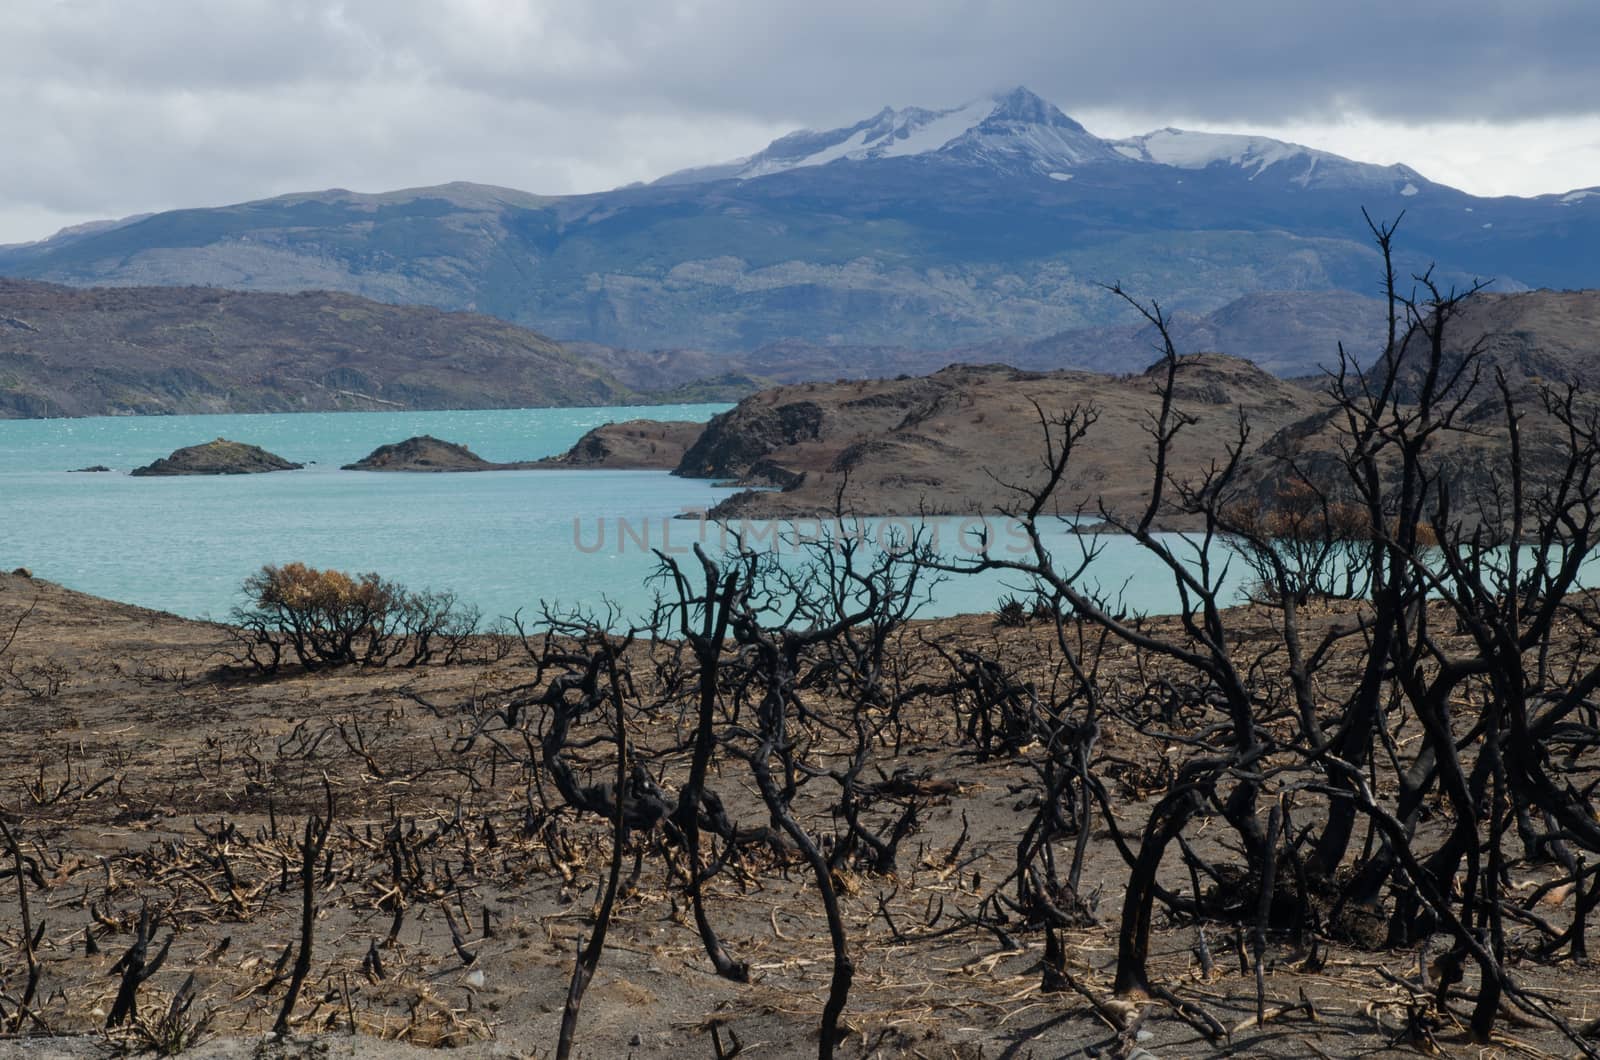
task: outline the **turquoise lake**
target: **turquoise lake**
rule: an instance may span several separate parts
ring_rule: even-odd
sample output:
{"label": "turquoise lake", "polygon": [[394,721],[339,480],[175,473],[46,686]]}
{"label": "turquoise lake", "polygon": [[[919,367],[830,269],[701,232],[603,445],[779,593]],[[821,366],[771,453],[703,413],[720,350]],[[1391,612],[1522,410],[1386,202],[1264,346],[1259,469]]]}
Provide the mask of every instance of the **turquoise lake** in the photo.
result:
{"label": "turquoise lake", "polygon": [[[379,445],[426,433],[468,446],[491,461],[532,459],[562,452],[590,428],[609,421],[642,417],[705,421],[727,405],[680,405],[647,407],[381,413],[311,413],[0,421],[0,569],[28,566],[36,575],[88,593],[193,617],[223,619],[238,602],[241,581],[266,563],[300,562],[352,571],[374,571],[414,588],[448,589],[481,608],[487,619],[536,612],[540,601],[596,605],[605,597],[632,614],[647,608],[653,590],[647,580],[659,563],[649,548],[685,549],[699,538],[716,546],[719,527],[672,517],[711,506],[728,491],[661,472],[546,470],[455,474],[376,474],[338,470]],[[307,466],[304,470],[245,476],[132,478],[126,472],[179,448],[219,437],[254,444]],[[1092,571],[1099,584],[1121,590],[1128,605],[1154,614],[1177,607],[1170,581],[1131,541],[1108,537]],[[1024,587],[1015,576],[951,577],[937,588],[924,617],[991,610],[1001,596]],[[937,520],[941,551],[957,556],[965,527],[957,520]],[[1075,555],[1076,543],[1063,525],[1050,539],[1064,556]],[[112,473],[68,473],[97,463],[114,468]],[[879,534],[903,522],[885,520],[868,527]],[[1009,538],[997,525],[994,540],[1003,548]]]}

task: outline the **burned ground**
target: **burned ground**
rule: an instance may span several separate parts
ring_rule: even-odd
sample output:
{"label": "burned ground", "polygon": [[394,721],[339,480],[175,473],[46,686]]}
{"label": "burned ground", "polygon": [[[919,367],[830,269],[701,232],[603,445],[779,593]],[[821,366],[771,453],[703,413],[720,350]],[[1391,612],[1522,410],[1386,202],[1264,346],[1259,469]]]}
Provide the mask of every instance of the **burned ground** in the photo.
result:
{"label": "burned ground", "polygon": [[[9,616],[31,607],[7,659],[24,681],[7,686],[0,784],[38,940],[39,989],[19,1035],[79,1035],[62,1049],[162,1033],[102,1028],[120,986],[113,969],[148,913],[153,945],[172,948],[137,997],[144,1017],[159,1016],[192,973],[196,998],[186,1019],[209,1018],[214,1050],[268,1031],[282,1002],[300,912],[299,845],[307,817],[334,808],[327,852],[314,871],[315,932],[310,974],[293,1017],[296,1035],[326,1034],[340,1048],[353,1024],[364,1047],[460,1045],[487,1055],[543,1055],[554,1042],[577,944],[588,934],[610,853],[610,821],[565,808],[533,747],[549,720],[531,708],[512,726],[484,722],[541,687],[532,658],[516,638],[481,637],[469,662],[413,669],[382,667],[251,679],[218,668],[231,649],[227,630],[81,596],[34,579],[0,578],[0,605]],[[1046,946],[1040,931],[990,915],[1038,795],[1037,746],[1008,745],[1000,715],[981,725],[970,690],[909,700],[874,752],[879,818],[916,809],[892,871],[870,872],[854,861],[834,869],[858,974],[844,1016],[842,1055],[1057,1056],[1116,1046],[1117,1000],[1109,990],[1126,864],[1103,820],[1093,827],[1081,887],[1088,917],[1060,939],[1070,986],[1044,993]],[[717,977],[709,966],[683,895],[682,858],[654,832],[631,835],[616,918],[578,1027],[578,1056],[713,1055],[740,1042],[748,1055],[813,1055],[831,952],[809,876],[789,846],[773,838],[744,768],[728,761],[710,779],[749,838],[707,883],[707,909],[730,953],[750,966],[748,984]],[[1350,911],[1312,933],[1296,919],[1293,879],[1279,885],[1265,963],[1268,1022],[1257,1027],[1255,982],[1225,905],[1253,902],[1252,881],[1197,881],[1214,912],[1198,921],[1156,912],[1151,976],[1229,1032],[1210,1042],[1203,1018],[1154,1003],[1131,1039],[1158,1056],[1364,1054],[1391,1046],[1465,1048],[1464,1030],[1427,1010],[1419,972],[1443,945],[1390,949]],[[986,616],[912,624],[896,635],[903,681],[944,681],[949,659],[972,650],[1046,695],[1060,663],[1050,621],[1004,630]],[[1093,765],[1113,799],[1112,818],[1131,844],[1172,771],[1176,750],[1108,720]],[[1513,947],[1528,945],[1522,981],[1554,1000],[1573,1024],[1600,1014],[1600,979],[1586,963],[1535,964],[1539,933],[1513,925]],[[682,783],[692,718],[637,709],[627,716],[629,737],[664,789]],[[1558,865],[1516,863],[1507,868],[1518,900],[1558,930],[1580,900],[1571,887],[1540,891],[1563,874]],[[1108,660],[1107,681],[1151,690],[1147,709],[1182,730],[1187,704],[1161,701],[1159,678],[1127,650]],[[1548,1028],[1507,1024],[1483,1055],[1563,1055],[1572,1048]],[[8,1017],[22,982],[16,878],[0,900]],[[603,717],[568,741],[581,776],[603,781],[608,769]],[[681,644],[631,647],[626,664],[642,686],[680,663]],[[804,794],[796,805],[816,835],[839,836],[836,800]],[[1235,613],[1238,628],[1273,644],[1273,611]],[[1162,883],[1186,895],[1196,886],[1179,857],[1167,856]],[[1228,831],[1201,823],[1192,841],[1203,857]]]}

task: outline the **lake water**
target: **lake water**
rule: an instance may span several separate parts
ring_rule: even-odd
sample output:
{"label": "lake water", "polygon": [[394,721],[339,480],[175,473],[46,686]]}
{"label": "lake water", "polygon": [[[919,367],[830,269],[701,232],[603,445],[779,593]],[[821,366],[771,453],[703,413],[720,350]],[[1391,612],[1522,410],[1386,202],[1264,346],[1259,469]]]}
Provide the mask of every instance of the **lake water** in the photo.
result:
{"label": "lake water", "polygon": [[[550,470],[457,474],[376,474],[338,470],[382,444],[425,433],[466,445],[491,461],[532,459],[562,452],[589,429],[607,421],[640,417],[705,421],[726,405],[682,405],[649,407],[383,413],[318,413],[0,421],[0,570],[27,565],[36,575],[88,593],[199,618],[224,618],[238,602],[241,581],[266,563],[302,562],[353,571],[375,571],[413,588],[448,589],[480,607],[488,618],[534,612],[540,600],[597,605],[605,597],[633,614],[648,606],[655,548],[682,549],[700,538],[715,546],[718,527],[672,517],[711,506],[728,491],[661,472]],[[125,472],[177,449],[219,437],[254,444],[309,466],[301,471],[242,476],[133,478]],[[1129,605],[1150,613],[1177,607],[1171,583],[1130,541],[1107,537],[1093,571],[1101,585],[1122,588]],[[938,586],[925,616],[992,610],[1000,596],[1022,588],[1016,577],[955,577]],[[945,554],[959,553],[963,527],[953,519],[936,523]],[[1076,545],[1064,526],[1052,535],[1053,546],[1070,555]],[[99,464],[114,473],[68,473],[69,469]],[[997,548],[1008,542],[1003,526],[995,528]]]}

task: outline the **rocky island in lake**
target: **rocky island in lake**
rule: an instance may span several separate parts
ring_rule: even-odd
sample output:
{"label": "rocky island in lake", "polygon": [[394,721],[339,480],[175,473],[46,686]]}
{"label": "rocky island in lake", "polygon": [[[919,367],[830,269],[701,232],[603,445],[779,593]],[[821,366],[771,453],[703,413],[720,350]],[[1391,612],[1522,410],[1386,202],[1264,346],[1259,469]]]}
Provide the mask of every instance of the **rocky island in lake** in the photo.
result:
{"label": "rocky island in lake", "polygon": [[539,466],[537,462],[496,463],[486,460],[465,446],[435,438],[428,434],[379,447],[360,461],[342,466],[343,470],[393,472],[465,472],[526,469]]}
{"label": "rocky island in lake", "polygon": [[130,475],[140,477],[196,475],[236,475],[300,469],[305,465],[290,461],[256,446],[220,438],[210,442],[175,450],[170,456],[133,470]]}

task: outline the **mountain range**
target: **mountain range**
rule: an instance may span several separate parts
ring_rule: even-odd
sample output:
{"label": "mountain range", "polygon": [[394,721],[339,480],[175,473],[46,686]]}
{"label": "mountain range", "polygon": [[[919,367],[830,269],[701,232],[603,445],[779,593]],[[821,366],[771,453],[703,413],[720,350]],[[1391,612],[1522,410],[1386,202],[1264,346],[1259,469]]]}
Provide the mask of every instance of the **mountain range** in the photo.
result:
{"label": "mountain range", "polygon": [[1165,129],[1124,140],[1101,139],[1040,97],[1021,89],[952,109],[888,109],[844,129],[790,134],[750,157],[592,195],[546,196],[465,183],[375,194],[334,190],[80,226],[38,243],[0,248],[0,273],[77,285],[208,285],[256,291],[335,290],[386,301],[489,314],[564,340],[638,349],[688,348],[720,356],[779,343],[916,350],[1031,343],[1065,331],[1124,326],[1136,318],[1103,284],[1114,281],[1175,311],[1203,316],[1257,292],[1372,292],[1377,263],[1361,211],[1386,219],[1405,213],[1398,241],[1405,270],[1435,262],[1446,283],[1493,277],[1497,289],[1600,287],[1600,188],[1527,198],[1481,198],[1435,183],[1406,166],[1374,166],[1270,139]]}
{"label": "mountain range", "polygon": [[1024,87],[1010,92],[946,110],[885,108],[870,119],[824,133],[805,130],[782,137],[758,154],[717,165],[680,171],[655,181],[658,186],[697,183],[727,179],[745,180],[839,161],[856,162],[915,156],[975,167],[1011,177],[1037,175],[1060,181],[1074,180],[1074,170],[1086,165],[1132,161],[1197,171],[1221,164],[1241,170],[1252,180],[1277,165],[1275,174],[1301,187],[1399,189],[1404,197],[1418,195],[1425,178],[1408,167],[1367,165],[1324,152],[1263,137],[1186,131],[1170,127],[1123,140],[1103,140]]}

